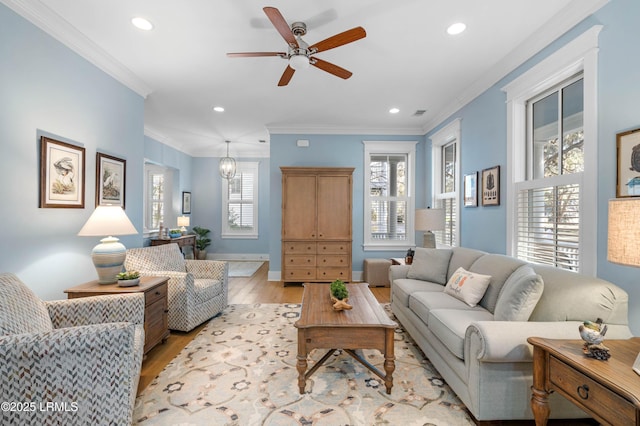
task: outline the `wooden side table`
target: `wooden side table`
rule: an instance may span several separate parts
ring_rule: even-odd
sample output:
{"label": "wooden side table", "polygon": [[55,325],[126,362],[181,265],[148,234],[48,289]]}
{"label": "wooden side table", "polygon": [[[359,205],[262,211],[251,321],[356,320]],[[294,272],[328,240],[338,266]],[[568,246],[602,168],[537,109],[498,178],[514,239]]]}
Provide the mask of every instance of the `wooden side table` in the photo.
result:
{"label": "wooden side table", "polygon": [[143,292],[145,297],[145,308],[144,319],[145,341],[144,352],[145,354],[159,343],[166,341],[170,333],[168,328],[167,289],[169,277],[141,277],[139,285],[128,287],[121,287],[116,284],[110,284],[106,285],[98,284],[97,280],[91,281],[65,290],[69,299],[103,295]]}
{"label": "wooden side table", "polygon": [[156,246],[166,244],[176,243],[180,248],[183,252],[182,248],[186,246],[193,246],[193,254],[195,259],[196,253],[196,235],[184,235],[176,238],[164,239],[151,239],[151,246]]}
{"label": "wooden side table", "polygon": [[588,357],[582,352],[583,340],[564,340],[529,337],[528,342],[534,346],[533,361],[533,380],[531,406],[537,426],[546,425],[550,414],[548,395],[555,390],[603,424],[620,425],[640,425],[640,378],[631,369],[640,349],[640,338],[633,338],[626,340],[605,340],[604,344],[610,349],[611,359],[603,361]]}

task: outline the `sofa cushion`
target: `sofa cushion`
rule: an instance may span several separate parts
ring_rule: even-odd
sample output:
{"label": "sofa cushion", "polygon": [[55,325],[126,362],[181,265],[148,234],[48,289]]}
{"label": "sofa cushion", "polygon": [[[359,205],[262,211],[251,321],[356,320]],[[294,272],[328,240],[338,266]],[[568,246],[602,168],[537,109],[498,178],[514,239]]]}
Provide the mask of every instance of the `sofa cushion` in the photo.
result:
{"label": "sofa cushion", "polygon": [[428,325],[429,329],[447,348],[453,354],[460,359],[464,359],[464,344],[466,329],[472,322],[481,321],[493,321],[493,314],[482,308],[478,309],[434,309],[429,312]]}
{"label": "sofa cushion", "polygon": [[195,302],[198,304],[202,304],[215,297],[222,293],[223,288],[221,280],[211,279],[194,279],[195,297]]}
{"label": "sofa cushion", "polygon": [[452,255],[450,260],[449,265],[447,281],[460,266],[467,270],[470,270],[472,264],[479,258],[487,254],[486,252],[474,249],[463,247],[454,247],[452,250]]}
{"label": "sofa cushion", "polygon": [[447,273],[449,266],[449,262],[453,251],[449,249],[440,249],[422,248],[418,247],[415,251],[412,264],[407,274],[407,277],[436,283],[444,285],[447,281]]}
{"label": "sofa cushion", "polygon": [[416,291],[409,296],[409,308],[426,323],[428,322],[428,317],[431,310],[436,309],[448,309],[471,310],[484,310],[484,308],[478,306],[474,307],[471,307],[464,302],[442,291],[438,292],[428,291]]}
{"label": "sofa cushion", "polygon": [[442,285],[414,279],[403,278],[401,279],[394,279],[392,286],[392,297],[394,302],[406,307],[409,307],[409,296],[415,292],[433,292],[442,293],[443,289]]}
{"label": "sofa cushion", "polygon": [[542,278],[528,265],[524,265],[517,269],[506,281],[500,292],[496,305],[494,315],[495,320],[502,321],[528,321],[530,316],[543,293],[544,285]]}
{"label": "sofa cushion", "polygon": [[15,274],[9,273],[2,273],[0,276],[0,335],[6,335],[28,333],[36,333],[50,331],[53,329],[52,321],[44,304]]}
{"label": "sofa cushion", "polygon": [[488,254],[477,259],[471,266],[470,271],[486,275],[490,275],[492,278],[488,288],[479,304],[491,312],[495,312],[495,306],[501,289],[507,279],[512,273],[527,262],[504,255],[494,254]]}
{"label": "sofa cushion", "polygon": [[473,307],[481,300],[491,280],[491,276],[470,272],[461,267],[456,270],[445,286],[444,292],[463,301],[470,306]]}

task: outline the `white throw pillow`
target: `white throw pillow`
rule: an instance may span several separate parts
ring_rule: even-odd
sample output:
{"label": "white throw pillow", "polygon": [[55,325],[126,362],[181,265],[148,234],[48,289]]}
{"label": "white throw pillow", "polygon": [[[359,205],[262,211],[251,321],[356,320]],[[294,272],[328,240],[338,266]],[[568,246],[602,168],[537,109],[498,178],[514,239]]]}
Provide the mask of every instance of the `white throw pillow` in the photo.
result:
{"label": "white throw pillow", "polygon": [[450,278],[445,287],[444,292],[456,298],[461,300],[473,308],[481,300],[487,289],[491,280],[491,276],[474,273],[467,271],[463,268],[459,267]]}
{"label": "white throw pillow", "polygon": [[498,297],[494,314],[494,319],[501,321],[527,321],[531,315],[542,295],[544,288],[544,284],[542,278],[530,266],[524,265],[515,271],[506,281]]}
{"label": "white throw pillow", "polygon": [[447,281],[446,278],[450,259],[453,253],[451,249],[442,249],[424,248],[416,247],[413,261],[407,273],[407,278],[416,279],[440,284],[444,285]]}

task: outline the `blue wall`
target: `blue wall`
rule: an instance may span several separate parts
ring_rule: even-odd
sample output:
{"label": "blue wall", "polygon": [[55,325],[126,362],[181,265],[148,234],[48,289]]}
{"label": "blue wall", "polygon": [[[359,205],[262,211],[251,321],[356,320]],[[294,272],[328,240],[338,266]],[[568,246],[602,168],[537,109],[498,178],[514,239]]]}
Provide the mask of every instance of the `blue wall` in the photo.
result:
{"label": "blue wall", "polygon": [[[411,136],[334,135],[302,134],[272,134],[270,142],[270,156],[271,160],[270,171],[271,189],[269,254],[271,275],[281,271],[281,209],[282,205],[281,166],[354,167],[353,182],[353,235],[352,254],[353,270],[361,272],[364,259],[369,257],[376,258],[403,257],[407,249],[395,252],[365,252],[362,247],[364,240],[363,234],[364,184],[363,168],[364,164],[364,148],[363,141],[417,141],[416,152],[416,207],[425,207],[425,185],[427,173],[424,166],[425,162],[424,137],[419,135]],[[300,139],[310,140],[309,148],[296,147],[296,141]]]}
{"label": "blue wall", "polygon": [[[630,297],[630,322],[634,334],[640,334],[640,269],[615,265],[607,262],[607,208],[608,200],[615,197],[616,173],[616,133],[640,126],[640,57],[637,53],[637,42],[640,38],[640,28],[636,21],[640,14],[640,2],[633,0],[613,0],[597,12],[536,55],[434,129],[427,137],[455,118],[461,118],[462,127],[461,174],[468,173],[498,164],[503,166],[506,162],[506,97],[501,88],[527,70],[594,25],[604,25],[599,40],[598,75],[598,225],[596,230],[598,237],[598,276],[617,284],[626,290]],[[501,185],[501,207],[465,208],[461,211],[462,232],[461,245],[504,254],[506,250],[506,212],[505,185]]]}

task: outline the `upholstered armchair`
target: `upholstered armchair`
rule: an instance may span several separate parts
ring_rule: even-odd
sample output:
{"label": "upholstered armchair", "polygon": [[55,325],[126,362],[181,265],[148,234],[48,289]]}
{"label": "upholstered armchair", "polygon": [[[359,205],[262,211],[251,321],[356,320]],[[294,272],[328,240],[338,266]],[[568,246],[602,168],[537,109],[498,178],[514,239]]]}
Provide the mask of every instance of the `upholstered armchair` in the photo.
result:
{"label": "upholstered armchair", "polygon": [[169,329],[187,332],[221,312],[228,306],[228,262],[208,260],[185,260],[177,244],[166,244],[156,246],[128,249],[124,265],[126,270],[138,270],[142,276],[169,276],[168,289],[168,323]]}
{"label": "upholstered armchair", "polygon": [[115,424],[127,425],[132,423],[132,416],[142,362],[144,342],[144,294],[113,295],[54,301],[42,301],[14,274],[0,273],[0,401],[3,405],[0,424],[7,425],[40,424],[81,425]]}

